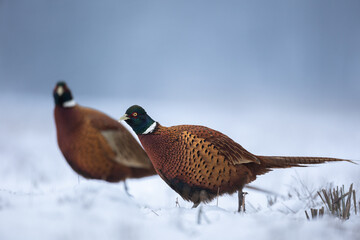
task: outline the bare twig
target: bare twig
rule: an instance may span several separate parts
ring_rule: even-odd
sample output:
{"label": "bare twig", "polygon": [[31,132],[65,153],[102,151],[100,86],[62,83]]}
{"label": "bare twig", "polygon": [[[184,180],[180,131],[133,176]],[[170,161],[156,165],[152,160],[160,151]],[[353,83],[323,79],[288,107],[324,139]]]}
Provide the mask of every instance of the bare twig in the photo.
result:
{"label": "bare twig", "polygon": [[203,210],[203,205],[201,205],[199,209],[197,218],[197,222],[200,226],[201,222],[202,217],[207,223],[210,223],[209,219],[207,218]]}
{"label": "bare twig", "polygon": [[312,218],[313,219],[317,218],[318,210],[319,209],[315,209],[311,208],[311,212]]}
{"label": "bare twig", "polygon": [[272,197],[274,196],[269,196],[268,194],[267,199],[267,205],[269,206],[273,206],[277,201],[277,197],[276,196]]}
{"label": "bare twig", "polygon": [[197,220],[197,224],[199,224],[200,226],[201,222],[202,208],[204,206],[201,205],[198,212]]}
{"label": "bare twig", "polygon": [[157,216],[159,216],[155,211],[151,209],[152,212]]}
{"label": "bare twig", "polygon": [[317,192],[322,201],[328,209],[330,212],[330,210],[327,205],[326,201],[324,199],[321,195],[319,191]]}
{"label": "bare twig", "polygon": [[319,215],[321,218],[324,214],[324,208],[323,206],[320,210],[319,208]]}
{"label": "bare twig", "polygon": [[354,204],[355,216],[357,213],[356,199],[356,193],[354,189],[353,191],[353,198]]}
{"label": "bare twig", "polygon": [[287,206],[283,203],[281,204],[284,206],[293,213],[297,213],[296,212]]}
{"label": "bare twig", "polygon": [[348,194],[348,197],[346,203],[346,219],[348,219],[350,215],[351,201],[351,199],[353,191],[352,188],[353,190],[353,184],[351,184],[350,187]]}
{"label": "bare twig", "polygon": [[[324,214],[324,207],[323,207],[319,209],[317,209],[311,208],[310,211],[311,215],[311,219],[317,219],[319,216],[319,218],[323,216]],[[310,219],[310,218],[306,210],[305,213],[306,217],[309,221]]]}
{"label": "bare twig", "polygon": [[[322,192],[327,204],[329,211],[331,211],[333,214],[333,208],[329,197],[326,191],[323,189]],[[332,196],[331,193],[330,191],[330,196]]]}

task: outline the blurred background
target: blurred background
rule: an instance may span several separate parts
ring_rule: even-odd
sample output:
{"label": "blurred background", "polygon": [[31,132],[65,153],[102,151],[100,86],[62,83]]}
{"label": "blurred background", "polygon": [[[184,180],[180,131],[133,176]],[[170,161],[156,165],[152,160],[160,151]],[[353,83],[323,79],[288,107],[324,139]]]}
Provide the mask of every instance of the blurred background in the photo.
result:
{"label": "blurred background", "polygon": [[339,1],[335,0],[324,1],[316,0],[291,1],[283,0],[268,1],[264,0],[249,1],[245,0],[224,1],[164,1],[76,0],[49,1],[45,0],[0,0],[0,74],[2,92],[18,94],[31,93],[48,96],[56,81],[60,79],[66,80],[77,94],[89,95],[95,98],[105,96],[129,99],[141,96],[146,99],[183,101],[188,100],[215,103],[240,105],[255,101],[267,102],[272,100],[317,101],[324,103],[352,104],[359,101],[360,81],[360,2],[356,0]]}

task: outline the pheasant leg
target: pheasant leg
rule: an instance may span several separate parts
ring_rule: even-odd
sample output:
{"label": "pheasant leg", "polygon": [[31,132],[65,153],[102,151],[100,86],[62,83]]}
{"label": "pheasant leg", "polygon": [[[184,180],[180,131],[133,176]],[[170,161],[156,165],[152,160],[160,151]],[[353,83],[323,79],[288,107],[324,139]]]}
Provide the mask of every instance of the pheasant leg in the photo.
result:
{"label": "pheasant leg", "polygon": [[242,191],[242,189],[238,190],[238,212],[241,212],[241,207],[243,210],[244,213],[245,211],[245,196],[247,193]]}

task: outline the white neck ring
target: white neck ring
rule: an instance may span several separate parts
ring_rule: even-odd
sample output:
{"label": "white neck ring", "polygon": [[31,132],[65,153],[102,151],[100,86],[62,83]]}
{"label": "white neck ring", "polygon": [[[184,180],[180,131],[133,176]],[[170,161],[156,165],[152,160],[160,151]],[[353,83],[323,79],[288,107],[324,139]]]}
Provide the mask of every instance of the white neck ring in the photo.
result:
{"label": "white neck ring", "polygon": [[74,99],[64,102],[62,106],[66,108],[70,108],[75,106],[76,105],[76,101]]}
{"label": "white neck ring", "polygon": [[155,122],[149,126],[150,127],[146,129],[142,134],[148,134],[152,132],[153,132],[156,127],[157,123]]}

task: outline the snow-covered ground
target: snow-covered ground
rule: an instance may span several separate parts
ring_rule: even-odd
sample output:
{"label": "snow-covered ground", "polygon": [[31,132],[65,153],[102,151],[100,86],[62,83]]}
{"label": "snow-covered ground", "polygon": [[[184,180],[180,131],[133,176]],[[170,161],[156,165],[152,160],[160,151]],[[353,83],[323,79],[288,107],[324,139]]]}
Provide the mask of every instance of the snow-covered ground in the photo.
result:
{"label": "snow-covered ground", "polygon": [[[122,183],[114,184],[81,178],[72,171],[63,158],[57,146],[55,128],[53,117],[53,99],[49,97],[1,95],[0,102],[0,239],[148,239],[240,239],[360,239],[360,215],[352,216],[346,222],[327,216],[317,221],[306,221],[304,210],[322,205],[320,199],[310,200],[309,193],[314,193],[322,187],[335,186],[345,184],[346,189],[353,182],[360,200],[360,166],[347,163],[334,163],[305,168],[276,170],[258,178],[252,185],[276,192],[280,195],[272,206],[268,206],[267,195],[249,190],[246,200],[247,214],[236,214],[237,204],[236,195],[222,197],[197,209],[191,209],[192,204],[184,201],[157,176],[138,180],[128,180],[129,190],[133,197],[127,196]],[[131,104],[142,104],[151,116],[165,126],[183,124],[198,124],[205,125],[225,133],[251,152],[261,155],[304,155],[338,157],[356,160],[360,160],[360,109],[350,108],[345,109],[334,106],[324,107],[285,103],[271,105],[231,103],[224,105],[208,105],[154,101],[127,101],[116,99],[89,99],[75,96],[79,103],[99,109],[116,118],[122,115]],[[201,208],[200,225],[197,219]]]}

